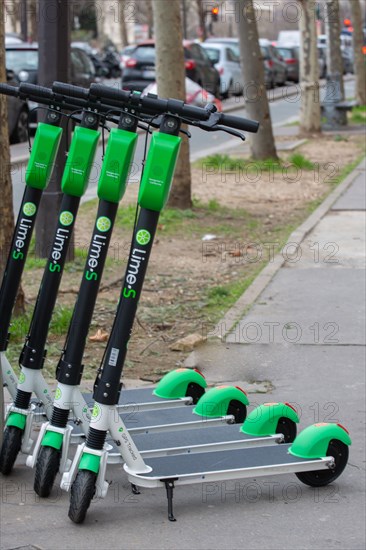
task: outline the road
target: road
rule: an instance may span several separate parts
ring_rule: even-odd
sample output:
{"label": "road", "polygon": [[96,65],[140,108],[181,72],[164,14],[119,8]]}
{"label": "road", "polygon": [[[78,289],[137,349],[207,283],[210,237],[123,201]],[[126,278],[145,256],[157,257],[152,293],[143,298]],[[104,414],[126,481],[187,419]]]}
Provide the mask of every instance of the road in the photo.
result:
{"label": "road", "polygon": [[[191,162],[210,154],[221,153],[239,143],[238,139],[224,132],[204,132],[199,129],[190,127],[191,136],[190,143],[190,152]],[[286,91],[286,87],[276,90],[276,95],[282,98],[270,103],[270,111],[274,128],[285,125],[297,120],[299,116],[300,104],[300,94],[287,98]],[[13,185],[14,209],[15,215],[17,215],[24,189],[25,179],[25,165],[21,166],[18,165],[13,167],[12,175]],[[97,153],[93,169],[91,175],[88,189],[82,200],[85,201],[95,197],[102,157],[102,147],[99,147]],[[145,140],[141,134],[137,147],[133,166],[130,175],[129,184],[137,184],[140,179]],[[243,98],[232,98],[230,101],[230,111],[232,115],[245,117],[247,116],[243,104]],[[346,97],[352,97],[354,88],[354,80],[346,80],[345,85]],[[269,95],[273,95],[273,91],[269,91]],[[235,107],[237,103],[237,110]]]}

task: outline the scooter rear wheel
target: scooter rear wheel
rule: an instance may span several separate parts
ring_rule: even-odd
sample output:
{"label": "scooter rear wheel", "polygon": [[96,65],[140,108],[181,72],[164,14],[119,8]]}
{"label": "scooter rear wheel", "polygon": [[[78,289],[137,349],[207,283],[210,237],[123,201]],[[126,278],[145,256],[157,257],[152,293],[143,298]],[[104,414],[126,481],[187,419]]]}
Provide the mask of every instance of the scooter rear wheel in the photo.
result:
{"label": "scooter rear wheel", "polygon": [[4,432],[2,445],[0,455],[0,470],[3,475],[9,475],[12,470],[18,454],[21,448],[21,446],[23,431],[19,428],[15,426],[7,426]]}
{"label": "scooter rear wheel", "polygon": [[346,465],[347,465],[349,452],[348,446],[339,440],[335,439],[330,441],[327,452],[327,456],[331,456],[334,458],[335,462],[334,468],[330,468],[330,469],[296,473],[296,475],[300,481],[307,485],[314,487],[319,487],[327,485],[337,479],[343,471]]}
{"label": "scooter rear wheel", "polygon": [[87,511],[94,496],[96,488],[96,482],[97,476],[95,473],[88,470],[79,470],[74,482],[71,487],[70,504],[68,516],[75,523],[82,523],[85,519]]}
{"label": "scooter rear wheel", "polygon": [[294,421],[290,419],[285,417],[281,417],[278,421],[276,431],[276,433],[281,433],[284,437],[284,443],[291,443],[295,440],[297,433],[297,427]]}
{"label": "scooter rear wheel", "polygon": [[59,470],[61,455],[60,451],[52,447],[42,446],[37,459],[34,483],[34,490],[40,497],[47,498],[50,494],[57,474]]}

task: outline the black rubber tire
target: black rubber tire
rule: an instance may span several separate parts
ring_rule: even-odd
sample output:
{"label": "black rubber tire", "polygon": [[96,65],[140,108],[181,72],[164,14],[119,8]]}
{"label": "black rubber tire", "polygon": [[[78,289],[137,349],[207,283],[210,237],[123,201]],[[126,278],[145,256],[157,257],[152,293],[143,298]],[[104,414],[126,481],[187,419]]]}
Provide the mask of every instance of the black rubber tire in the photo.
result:
{"label": "black rubber tire", "polygon": [[3,437],[3,441],[0,454],[0,470],[3,475],[9,475],[11,472],[21,447],[23,432],[20,428],[13,426],[7,426],[4,432]]}
{"label": "black rubber tire", "polygon": [[96,488],[96,482],[97,476],[95,473],[88,470],[79,470],[74,482],[71,487],[70,504],[68,515],[71,520],[75,523],[82,523],[85,519],[87,511],[94,496]]}
{"label": "black rubber tire", "polygon": [[280,433],[283,434],[284,438],[284,443],[291,443],[295,440],[297,433],[297,426],[295,422],[290,419],[286,417],[281,417],[278,421],[277,427],[276,429],[276,433]]}
{"label": "black rubber tire", "polygon": [[319,470],[311,472],[304,472],[296,473],[296,475],[303,483],[312,487],[319,487],[327,485],[331,483],[337,479],[343,471],[347,464],[349,452],[348,446],[339,440],[334,439],[330,441],[327,452],[327,456],[332,456],[335,460],[335,467],[332,469]]}
{"label": "black rubber tire", "polygon": [[10,142],[13,144],[19,143],[26,142],[28,138],[28,120],[29,114],[26,109],[22,109],[19,114],[16,125],[10,137]]}
{"label": "black rubber tire", "polygon": [[235,419],[234,422],[237,423],[243,423],[246,417],[247,413],[247,407],[241,402],[237,400],[232,400],[229,404],[228,409],[226,414],[229,415],[233,415]]}
{"label": "black rubber tire", "polygon": [[204,388],[198,384],[194,382],[190,382],[192,383],[189,383],[186,392],[186,397],[191,397],[193,401],[192,402],[195,406],[199,400],[205,392]]}
{"label": "black rubber tire", "polygon": [[37,459],[34,482],[34,490],[41,498],[47,498],[50,494],[57,474],[59,470],[61,456],[61,452],[53,447],[41,446],[41,448]]}

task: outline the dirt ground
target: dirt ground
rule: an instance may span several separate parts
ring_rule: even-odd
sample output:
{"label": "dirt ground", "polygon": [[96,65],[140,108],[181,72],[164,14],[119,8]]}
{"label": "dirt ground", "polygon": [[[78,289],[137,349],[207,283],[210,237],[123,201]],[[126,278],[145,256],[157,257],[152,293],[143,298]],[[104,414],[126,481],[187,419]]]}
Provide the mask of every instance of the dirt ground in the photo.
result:
{"label": "dirt ground", "polygon": [[[155,382],[166,372],[182,364],[190,350],[174,351],[177,341],[194,332],[204,338],[210,329],[236,300],[269,259],[270,250],[281,248],[292,230],[302,222],[319,202],[334,186],[344,167],[358,159],[364,147],[364,136],[346,136],[328,136],[309,140],[296,150],[316,165],[310,170],[297,170],[288,163],[282,171],[256,171],[253,166],[247,170],[228,170],[223,166],[216,168],[206,165],[193,167],[192,174],[194,208],[184,212],[169,210],[162,215],[152,253],[124,371],[124,377]],[[94,336],[98,330],[101,341],[88,340],[84,358],[84,378],[93,379],[100,362],[111,327],[122,283],[133,223],[133,210],[130,206],[130,224],[125,214],[126,205],[135,203],[137,184],[128,187],[118,215],[92,326],[88,336]],[[57,307],[66,310],[66,317],[70,316],[76,298],[96,210],[96,201],[82,205],[76,226],[75,240],[79,252],[75,264],[68,264],[63,279]],[[48,355],[45,366],[47,376],[52,377],[65,337],[65,327],[56,327],[50,335]],[[34,301],[43,269],[39,266],[28,271],[23,283],[30,309]],[[16,354],[21,346],[20,341],[12,347]],[[281,159],[285,161],[289,154],[280,152]],[[243,156],[235,151],[235,157]]]}

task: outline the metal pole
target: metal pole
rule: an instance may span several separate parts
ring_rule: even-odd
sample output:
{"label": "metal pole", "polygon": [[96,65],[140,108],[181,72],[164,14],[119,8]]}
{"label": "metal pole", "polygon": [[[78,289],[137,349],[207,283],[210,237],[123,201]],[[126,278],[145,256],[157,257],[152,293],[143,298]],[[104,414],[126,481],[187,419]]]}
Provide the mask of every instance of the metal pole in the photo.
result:
{"label": "metal pole", "polygon": [[[39,0],[39,29],[38,33],[39,51],[39,57],[38,84],[50,87],[55,80],[69,82],[70,34],[69,14],[70,10],[70,0]],[[65,124],[63,136],[55,162],[55,167],[48,188],[44,191],[36,226],[36,253],[43,258],[47,257],[49,248],[57,223],[57,215],[61,202],[61,191],[60,184],[66,159],[65,153],[67,140]],[[39,120],[43,115],[43,111],[39,111]]]}

